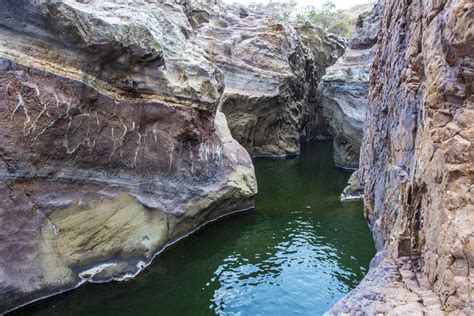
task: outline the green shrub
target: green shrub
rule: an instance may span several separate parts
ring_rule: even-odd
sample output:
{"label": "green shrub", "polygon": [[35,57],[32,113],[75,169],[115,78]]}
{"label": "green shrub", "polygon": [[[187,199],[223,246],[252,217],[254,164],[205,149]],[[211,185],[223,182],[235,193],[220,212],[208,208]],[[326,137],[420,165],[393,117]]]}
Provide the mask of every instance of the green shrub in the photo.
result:
{"label": "green shrub", "polygon": [[345,12],[341,10],[337,10],[334,4],[330,1],[326,1],[323,5],[321,9],[313,7],[309,7],[305,8],[302,12],[297,15],[297,19],[301,21],[307,21],[327,31],[341,36],[346,37],[350,36],[354,31],[355,25],[355,21],[351,21],[351,19]]}

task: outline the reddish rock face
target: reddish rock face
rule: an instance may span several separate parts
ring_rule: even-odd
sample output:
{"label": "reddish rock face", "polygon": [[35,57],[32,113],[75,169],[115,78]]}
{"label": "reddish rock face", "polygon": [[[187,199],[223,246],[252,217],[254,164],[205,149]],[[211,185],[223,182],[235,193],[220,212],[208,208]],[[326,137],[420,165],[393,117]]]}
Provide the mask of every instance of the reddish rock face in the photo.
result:
{"label": "reddish rock face", "polygon": [[0,24],[0,198],[3,202],[0,208],[0,313],[44,296],[75,287],[86,281],[97,282],[120,280],[134,276],[167,244],[195,230],[207,222],[233,212],[252,208],[256,186],[252,163],[248,154],[230,135],[224,115],[217,110],[224,84],[220,70],[201,55],[201,50],[188,42],[186,37],[191,28],[184,6],[137,2],[133,10],[114,3],[64,1],[49,3],[38,1],[0,2],[3,11]]}
{"label": "reddish rock face", "polygon": [[472,295],[474,260],[474,235],[473,176],[474,106],[473,87],[474,7],[471,0],[452,0],[448,1],[386,1],[375,61],[372,68],[370,95],[362,152],[362,179],[365,185],[365,214],[373,231],[380,254],[373,264],[372,270],[357,289],[333,308],[332,313],[366,311],[370,313],[385,312],[402,315],[408,312],[431,315],[442,311],[462,315],[472,314],[474,308]]}
{"label": "reddish rock face", "polygon": [[[110,185],[125,186],[144,204],[153,208],[158,207],[179,216],[184,211],[177,208],[176,201],[185,202],[199,191],[210,180],[225,179],[225,169],[231,167],[233,163],[241,163],[243,151],[239,152],[234,161],[223,159],[224,145],[216,132],[214,113],[187,106],[180,107],[170,102],[157,99],[143,99],[130,97],[116,98],[102,93],[83,82],[17,64],[2,58],[3,70],[0,74],[0,91],[1,127],[4,132],[0,141],[4,166],[2,177],[23,181],[42,179],[46,181],[93,181]],[[189,182],[193,187],[184,186],[166,200],[155,200],[150,196],[170,189],[171,182]]]}

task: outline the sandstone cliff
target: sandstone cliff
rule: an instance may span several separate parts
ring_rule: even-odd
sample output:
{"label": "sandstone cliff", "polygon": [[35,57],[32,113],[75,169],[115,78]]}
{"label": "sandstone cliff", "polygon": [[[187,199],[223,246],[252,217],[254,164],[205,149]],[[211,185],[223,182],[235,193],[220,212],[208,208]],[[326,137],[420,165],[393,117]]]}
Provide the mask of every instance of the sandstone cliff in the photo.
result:
{"label": "sandstone cliff", "polygon": [[192,28],[187,5],[167,4],[151,1],[134,1],[127,5],[120,1],[36,1],[30,0],[14,1],[0,0],[0,178],[0,312],[45,296],[75,287],[87,281],[98,282],[123,279],[134,276],[167,244],[189,233],[209,221],[229,213],[251,208],[256,187],[252,163],[248,154],[231,136],[224,115],[217,109],[224,87],[224,74],[205,57],[204,51],[189,41]]}
{"label": "sandstone cliff", "polygon": [[404,1],[386,0],[376,55],[371,74],[370,95],[361,159],[361,179],[365,187],[365,214],[373,231],[379,253],[373,262],[369,273],[358,287],[331,310],[331,315],[343,312],[372,314],[385,313],[396,315],[436,315],[446,313],[456,315],[473,315],[474,230],[473,171],[474,151],[474,98],[473,94],[474,48],[474,4],[467,0],[425,1]]}
{"label": "sandstone cliff", "polygon": [[307,24],[292,25],[252,13],[241,7],[231,7],[227,9],[217,6],[213,7],[194,7],[190,14],[195,22],[193,41],[197,46],[205,48],[209,60],[215,63],[225,73],[225,88],[222,101],[222,110],[227,117],[232,135],[252,156],[279,156],[299,154],[301,139],[312,133],[319,123],[315,121],[316,97],[316,87],[326,68],[334,63],[343,51],[344,47],[341,40]]}
{"label": "sandstone cliff", "polygon": [[334,157],[336,165],[343,168],[353,169],[359,166],[359,156],[362,139],[362,128],[365,117],[369,90],[369,78],[370,68],[375,55],[376,45],[380,21],[381,2],[374,6],[372,10],[359,16],[354,34],[349,40],[348,47],[342,57],[332,66],[327,69],[319,87],[321,98],[320,103],[322,115],[328,129],[327,133],[334,138]]}

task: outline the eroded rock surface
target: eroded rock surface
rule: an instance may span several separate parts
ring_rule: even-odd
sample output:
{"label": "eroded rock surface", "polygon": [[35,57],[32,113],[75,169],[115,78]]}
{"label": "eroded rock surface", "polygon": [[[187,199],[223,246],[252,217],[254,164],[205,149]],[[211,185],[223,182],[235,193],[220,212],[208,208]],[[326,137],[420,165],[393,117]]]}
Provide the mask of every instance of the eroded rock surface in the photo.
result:
{"label": "eroded rock surface", "polygon": [[366,113],[369,89],[369,75],[376,48],[377,37],[379,29],[382,4],[378,2],[372,10],[359,16],[356,27],[356,32],[349,40],[348,47],[342,57],[332,66],[327,69],[319,87],[321,98],[320,103],[322,115],[328,129],[328,133],[334,138],[334,157],[336,165],[343,168],[354,169],[359,166],[359,156],[362,139],[363,125]]}
{"label": "eroded rock surface", "polygon": [[267,17],[254,14],[240,7],[226,9],[215,6],[213,11],[202,9],[190,12],[196,22],[193,42],[205,49],[209,59],[215,63],[225,74],[225,88],[222,101],[222,111],[226,114],[233,137],[253,156],[279,156],[299,154],[301,139],[310,134],[317,124],[314,120],[317,85],[326,68],[334,63],[343,51],[344,47],[341,40],[307,24],[297,25],[284,24]]}
{"label": "eroded rock surface", "polygon": [[99,282],[124,279],[135,275],[167,244],[191,232],[207,222],[233,212],[252,208],[256,185],[253,168],[249,155],[231,136],[224,115],[217,109],[224,86],[224,75],[215,65],[204,57],[204,51],[189,41],[192,28],[187,12],[187,3],[170,5],[152,1],[136,1],[125,4],[121,1],[10,1],[2,0],[0,16],[0,197],[0,313],[44,296],[75,287],[86,281]]}
{"label": "eroded rock surface", "polygon": [[[396,315],[416,314],[435,315],[439,314],[472,315],[474,308],[473,292],[474,250],[474,205],[473,201],[474,157],[474,102],[473,89],[474,57],[473,53],[474,41],[474,4],[467,0],[427,1],[406,2],[387,0],[385,6],[376,57],[372,68],[370,96],[362,152],[361,176],[365,189],[365,214],[373,231],[380,258],[374,261],[372,269],[357,289],[337,304],[330,313],[385,313]],[[400,296],[407,290],[418,297],[405,299]],[[385,267],[389,267],[394,272],[380,273]],[[393,275],[394,279],[373,276],[378,273],[382,276]],[[393,311],[386,310],[386,306],[398,306]],[[405,270],[407,277],[399,277]]]}
{"label": "eroded rock surface", "polygon": [[347,201],[358,201],[363,199],[364,195],[364,188],[363,188],[361,183],[360,182],[360,177],[358,169],[357,171],[353,172],[348,181],[347,186],[346,186],[341,194],[340,200],[344,202]]}

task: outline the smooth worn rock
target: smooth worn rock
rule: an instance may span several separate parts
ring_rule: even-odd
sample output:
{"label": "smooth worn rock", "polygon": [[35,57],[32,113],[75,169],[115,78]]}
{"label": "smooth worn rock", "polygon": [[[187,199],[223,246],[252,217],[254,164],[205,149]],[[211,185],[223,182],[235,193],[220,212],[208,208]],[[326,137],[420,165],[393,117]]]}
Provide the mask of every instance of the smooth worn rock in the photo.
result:
{"label": "smooth worn rock", "polygon": [[[406,2],[386,0],[375,61],[372,68],[369,104],[365,127],[360,170],[365,192],[365,214],[374,234],[377,248],[384,251],[383,261],[393,262],[400,271],[403,265],[411,266],[409,277],[381,285],[379,302],[396,308],[397,314],[405,314],[410,310],[423,310],[425,315],[435,315],[438,307],[444,314],[471,315],[474,309],[473,293],[474,249],[474,205],[473,201],[474,157],[474,98],[473,94],[474,70],[474,24],[474,4],[467,0],[427,1]],[[337,304],[330,313],[349,312],[355,314],[377,309],[377,301],[367,300],[361,305],[357,302],[370,285],[371,275],[377,271],[372,269],[356,290]],[[404,288],[418,288],[421,306],[410,302],[399,303],[399,290]],[[394,288],[390,295],[385,293],[388,288]],[[402,265],[399,258],[406,258]]]}
{"label": "smooth worn rock", "polygon": [[359,171],[354,171],[356,172],[353,172],[348,181],[347,186],[346,186],[341,194],[340,200],[344,202],[347,201],[354,201],[363,200],[364,195],[364,191],[359,179],[360,175],[359,176]]}
{"label": "smooth worn rock", "polygon": [[133,278],[163,248],[208,222],[230,213],[252,208],[256,185],[253,167],[248,153],[232,138],[224,115],[218,109],[224,86],[223,72],[205,57],[202,49],[189,42],[192,24],[187,15],[187,3],[173,5],[151,1],[124,2],[120,1],[11,1],[1,0],[0,5],[0,167],[0,313],[40,298],[73,288],[87,281],[100,282]]}
{"label": "smooth worn rock", "polygon": [[375,56],[376,45],[380,22],[380,16],[382,8],[382,3],[378,2],[371,11],[359,16],[354,34],[349,40],[348,47],[342,57],[332,66],[326,70],[326,74],[322,77],[319,89],[322,116],[328,128],[328,133],[334,138],[334,157],[336,166],[349,169],[356,169],[359,164],[359,157],[362,138],[363,127],[368,99],[370,67]]}
{"label": "smooth worn rock", "polygon": [[238,10],[234,7],[229,9],[215,6],[212,11],[199,8],[189,13],[201,22],[195,24],[193,43],[205,49],[209,60],[215,63],[225,74],[225,88],[222,99],[222,111],[226,114],[233,137],[243,145],[252,156],[282,156],[299,154],[301,139],[309,135],[316,124],[313,119],[316,105],[315,89],[326,68],[334,63],[345,48],[341,40],[307,24],[292,25],[254,14],[242,8]]}

